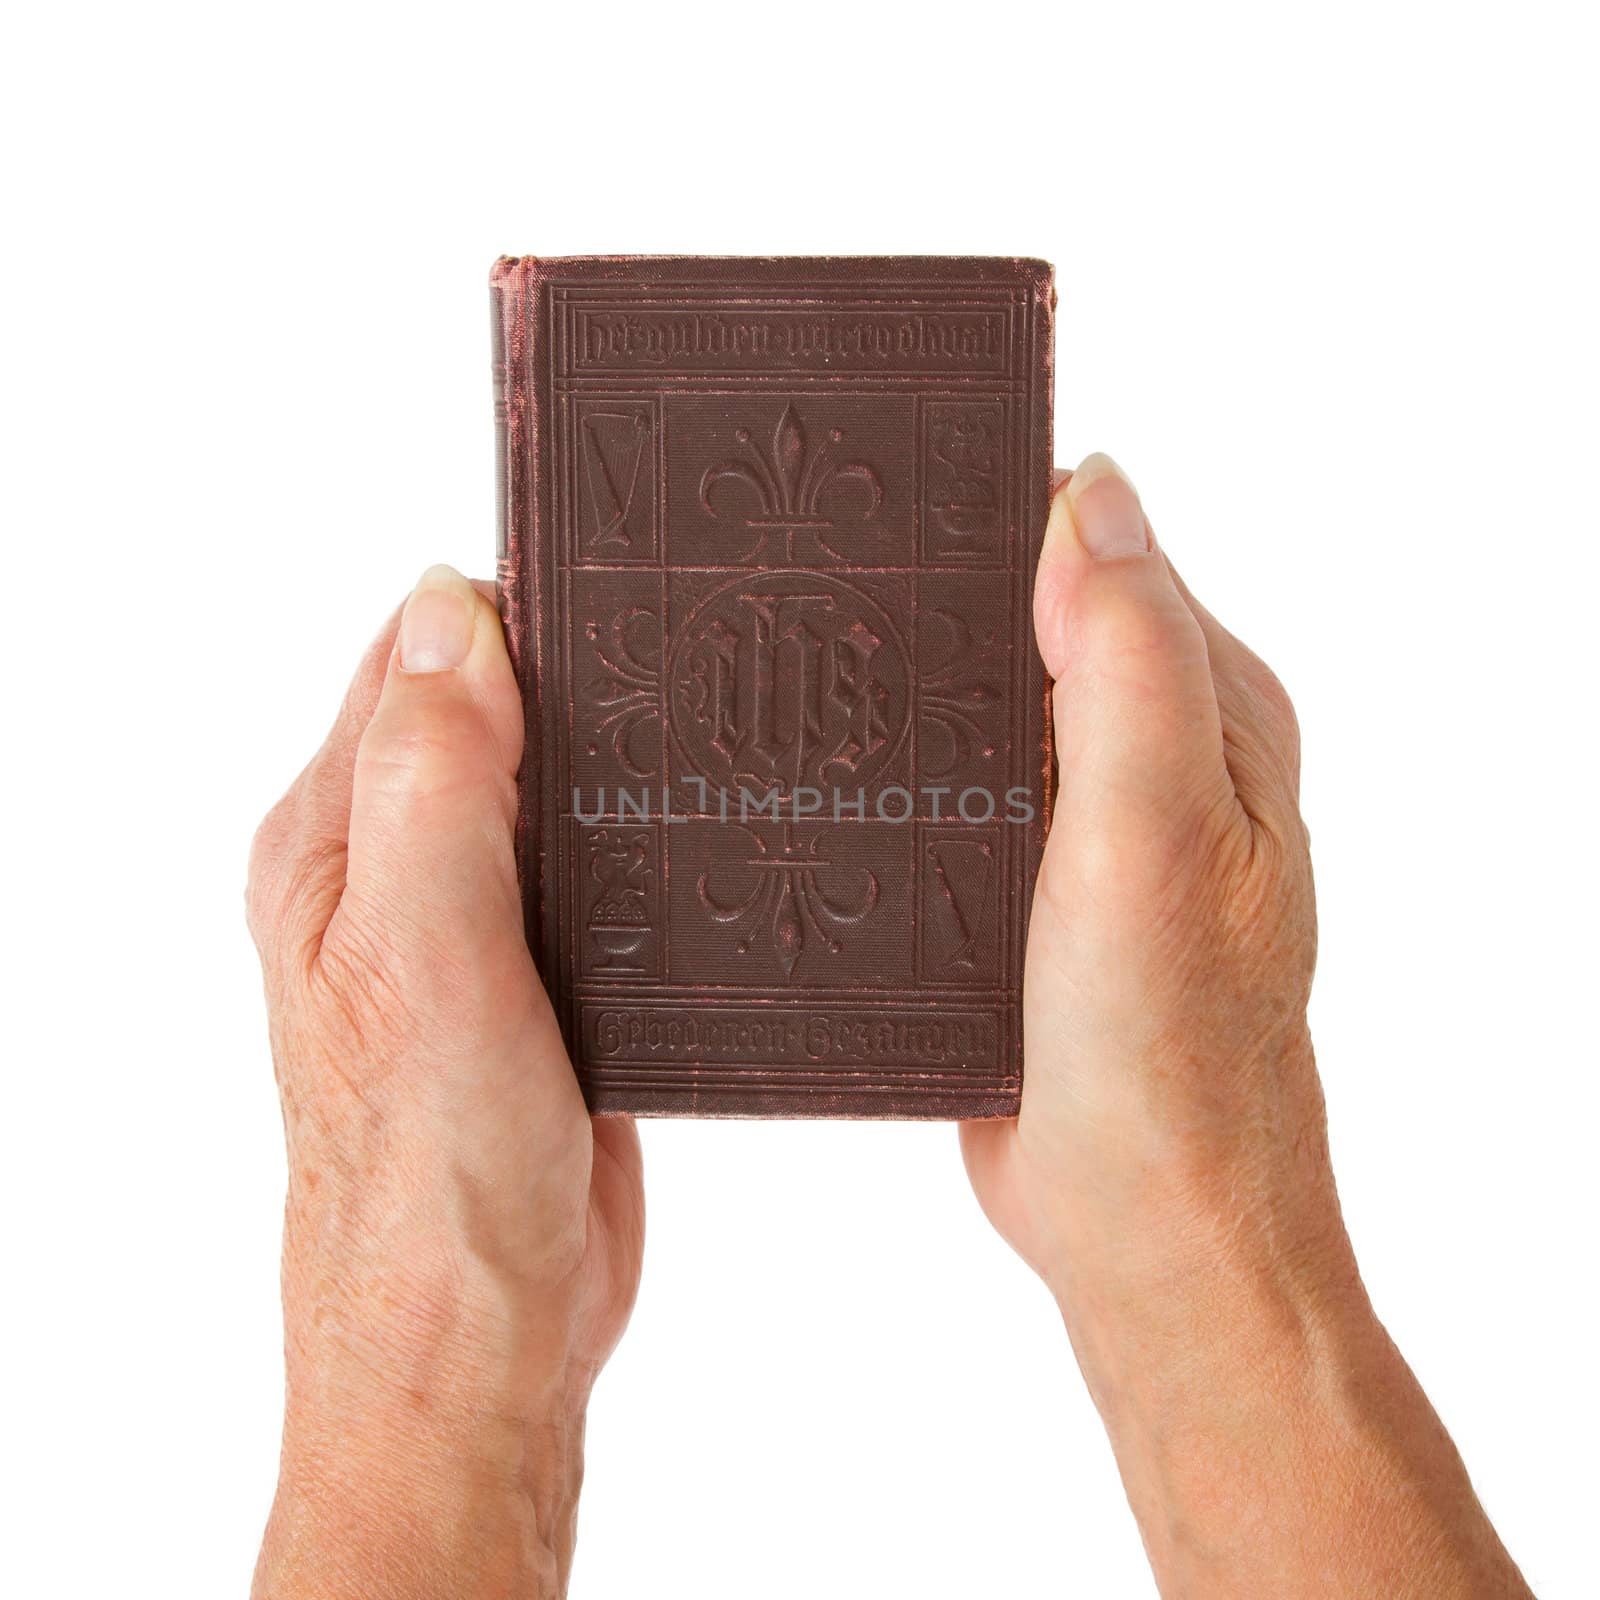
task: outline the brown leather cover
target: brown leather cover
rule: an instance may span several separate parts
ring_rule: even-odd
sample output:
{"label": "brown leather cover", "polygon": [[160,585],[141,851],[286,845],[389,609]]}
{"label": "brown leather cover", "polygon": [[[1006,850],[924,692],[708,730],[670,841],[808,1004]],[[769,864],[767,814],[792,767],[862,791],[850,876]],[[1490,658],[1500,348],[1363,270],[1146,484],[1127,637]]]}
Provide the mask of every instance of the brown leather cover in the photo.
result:
{"label": "brown leather cover", "polygon": [[528,719],[517,837],[529,939],[593,1109],[643,1114],[964,1118],[1015,1114],[1021,1083],[1020,983],[1029,905],[1048,814],[1051,764],[1045,682],[1029,624],[1031,586],[1050,491],[1053,287],[1045,262],[986,258],[502,258],[492,273],[500,482],[500,596]]}

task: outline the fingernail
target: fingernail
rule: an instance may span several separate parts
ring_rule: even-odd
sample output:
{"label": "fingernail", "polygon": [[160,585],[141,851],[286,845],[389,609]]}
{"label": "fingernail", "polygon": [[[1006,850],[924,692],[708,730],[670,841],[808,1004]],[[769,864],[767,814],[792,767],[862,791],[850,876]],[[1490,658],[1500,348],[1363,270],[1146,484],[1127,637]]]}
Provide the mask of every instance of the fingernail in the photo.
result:
{"label": "fingernail", "polygon": [[1059,554],[1064,542],[1074,538],[1072,515],[1065,482],[1056,485],[1053,491],[1039,558],[1044,562]]}
{"label": "fingernail", "polygon": [[1149,552],[1150,546],[1146,520],[1138,495],[1128,478],[1109,456],[1098,453],[1086,457],[1073,474],[1064,492],[1079,542],[1090,557],[1096,560],[1108,560]]}
{"label": "fingernail", "polygon": [[398,640],[400,669],[413,673],[434,673],[455,669],[465,661],[471,648],[476,612],[476,595],[467,580],[449,565],[435,565],[423,574],[405,604],[401,619]]}

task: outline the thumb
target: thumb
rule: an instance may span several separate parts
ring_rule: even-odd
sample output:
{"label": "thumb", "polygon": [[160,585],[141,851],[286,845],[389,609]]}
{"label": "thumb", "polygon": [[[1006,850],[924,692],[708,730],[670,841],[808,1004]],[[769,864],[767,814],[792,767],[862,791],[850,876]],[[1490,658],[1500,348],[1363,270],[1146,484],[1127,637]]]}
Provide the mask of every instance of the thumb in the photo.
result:
{"label": "thumb", "polygon": [[515,779],[524,740],[522,711],[497,612],[462,575],[446,565],[425,571],[406,603],[376,709],[359,743],[353,778],[346,885],[338,916],[403,972],[482,970],[528,963],[513,847],[516,802]]}
{"label": "thumb", "polygon": [[1064,834],[1071,846],[1090,844],[1111,850],[1108,864],[1160,870],[1165,857],[1191,839],[1196,822],[1219,807],[1237,805],[1224,757],[1222,728],[1204,633],[1173,581],[1131,482],[1108,456],[1090,455],[1055,494],[1039,559],[1034,598],[1035,635],[1047,670],[1054,680],[1053,711],[1061,781],[1052,826],[1053,842]]}

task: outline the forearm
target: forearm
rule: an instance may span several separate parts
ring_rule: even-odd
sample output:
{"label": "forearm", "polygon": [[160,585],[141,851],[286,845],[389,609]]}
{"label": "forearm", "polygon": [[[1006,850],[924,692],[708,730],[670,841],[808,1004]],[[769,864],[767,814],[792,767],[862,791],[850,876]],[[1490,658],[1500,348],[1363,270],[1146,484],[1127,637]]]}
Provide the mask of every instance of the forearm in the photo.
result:
{"label": "forearm", "polygon": [[329,737],[254,839],[246,909],[261,957],[289,1162],[283,1270],[287,1393],[279,1484],[255,1577],[256,1600],[478,1600],[559,1596],[564,1591],[573,1549],[586,1403],[595,1377],[624,1329],[638,1284],[644,1224],[639,1140],[627,1118],[594,1127],[526,941],[512,830],[525,716],[488,584],[479,590],[448,568],[430,568],[362,664]]}
{"label": "forearm", "polygon": [[364,1416],[351,1428],[288,1425],[279,1484],[256,1573],[253,1600],[342,1600],[381,1594],[388,1600],[544,1600],[564,1594],[574,1548],[576,1511],[582,1474],[583,1410],[560,1411],[548,1419],[518,1420],[490,1412],[444,1419],[419,1395],[412,1415]]}
{"label": "forearm", "polygon": [[496,1288],[496,1276],[465,1254],[447,1271],[417,1263],[436,1259],[419,1251],[402,1271],[398,1247],[385,1252],[386,1271],[313,1275],[302,1270],[301,1231],[291,1227],[286,1257],[287,1387],[280,1479],[256,1575],[255,1600],[332,1600],[381,1594],[388,1600],[543,1600],[564,1594],[574,1546],[586,1407],[594,1375],[556,1326],[546,1325]]}
{"label": "forearm", "polygon": [[1265,1596],[1521,1596],[1529,1593],[1476,1499],[1461,1459],[1409,1369],[1371,1310],[1335,1210],[1307,1230],[1301,1218],[1269,1231],[1217,1212],[1201,1220],[1163,1215],[1143,1237],[1167,1241],[1138,1260],[1103,1261],[1078,1274],[1064,1298],[1064,1317],[1111,1438],[1161,1591],[1188,1600]]}
{"label": "forearm", "polygon": [[473,1481],[470,1466],[446,1455],[427,1465],[414,1458],[385,1460],[379,1470],[403,1470],[405,1482],[355,1483],[344,1475],[286,1474],[280,1484],[257,1569],[253,1595],[257,1600],[353,1600],[379,1594],[398,1600],[539,1600],[563,1594],[571,1556],[573,1494],[550,1526],[527,1495],[497,1483]]}

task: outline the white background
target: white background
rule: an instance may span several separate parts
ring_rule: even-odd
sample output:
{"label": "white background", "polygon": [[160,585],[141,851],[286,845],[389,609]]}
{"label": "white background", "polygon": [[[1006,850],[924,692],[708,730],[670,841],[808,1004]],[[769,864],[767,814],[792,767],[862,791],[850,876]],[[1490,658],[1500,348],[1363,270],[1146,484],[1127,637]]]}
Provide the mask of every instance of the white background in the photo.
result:
{"label": "white background", "polygon": [[[1541,1596],[1594,1594],[1595,799],[1596,43],[1579,6],[830,6],[587,6],[562,19],[519,8],[33,7],[10,20],[0,73],[6,196],[3,319],[5,786],[5,1503],[0,1590],[18,1595],[213,1597],[244,1592],[274,1478],[280,1371],[276,1257],[283,1175],[279,1120],[240,895],[251,828],[318,741],[365,641],[427,563],[492,570],[493,474],[486,271],[498,252],[975,252],[1047,256],[1059,270],[1058,459],[1108,448],[1138,481],[1165,544],[1201,597],[1278,668],[1300,707],[1324,931],[1314,1018],[1345,1205],[1374,1300],[1457,1438],[1489,1510]],[[637,1317],[594,1399],[575,1596],[1147,1596],[1153,1592],[1107,1448],[1048,1298],[980,1219],[949,1127],[687,1124],[644,1128],[651,1231]]]}

